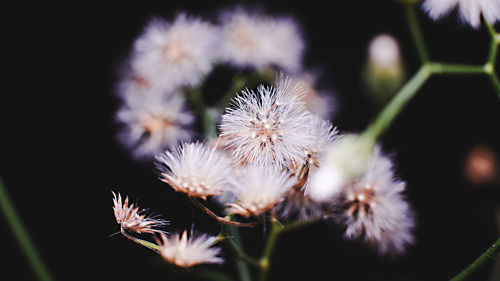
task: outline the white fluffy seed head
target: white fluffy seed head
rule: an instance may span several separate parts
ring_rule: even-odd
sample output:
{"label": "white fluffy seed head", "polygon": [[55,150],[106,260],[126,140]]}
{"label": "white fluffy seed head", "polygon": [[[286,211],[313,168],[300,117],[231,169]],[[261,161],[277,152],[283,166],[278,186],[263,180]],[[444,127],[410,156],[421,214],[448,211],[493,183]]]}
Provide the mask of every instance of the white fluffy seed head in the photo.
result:
{"label": "white fluffy seed head", "polygon": [[300,88],[291,86],[289,80],[284,80],[275,87],[259,86],[256,93],[248,90],[244,91],[233,100],[232,107],[227,109],[220,126],[221,136],[225,139],[228,146],[232,151],[234,157],[244,164],[253,163],[261,165],[274,164],[284,168],[290,168],[297,163],[305,161],[304,151],[312,140],[311,130],[308,125],[309,114],[305,109],[303,103],[299,101],[300,95]]}
{"label": "white fluffy seed head", "polygon": [[285,193],[296,183],[296,179],[292,177],[288,174],[275,166],[268,166],[246,165],[241,171],[239,175],[232,180],[232,191],[237,199],[236,203],[226,203],[229,207],[228,212],[246,216],[258,216],[271,209],[284,198]]}
{"label": "white fluffy seed head", "polygon": [[304,43],[298,28],[294,20],[290,18],[274,18],[256,13],[249,13],[240,8],[230,11],[226,11],[221,14],[222,31],[221,48],[219,54],[221,60],[228,62],[238,67],[251,67],[259,69],[271,66],[276,66],[289,72],[293,72],[299,69],[301,65],[301,61],[304,48]]}
{"label": "white fluffy seed head", "polygon": [[188,140],[194,135],[190,128],[194,120],[193,114],[185,109],[185,102],[182,96],[177,93],[159,94],[161,93],[150,93],[146,95],[131,95],[126,97],[124,106],[117,113],[116,117],[118,122],[123,126],[119,136],[119,140],[133,151],[133,155],[138,158],[149,158],[161,152],[168,146],[175,145],[180,141]]}
{"label": "white fluffy seed head", "polygon": [[154,84],[168,90],[174,89],[180,86],[193,86],[197,85],[204,75],[211,71],[219,38],[218,29],[214,26],[197,18],[189,17],[184,14],[179,14],[172,24],[160,19],[152,20],[146,28],[141,36],[136,40],[131,64],[134,71],[150,80]]}
{"label": "white fluffy seed head", "polygon": [[223,263],[223,259],[219,256],[221,251],[220,248],[212,246],[217,242],[217,237],[203,234],[196,237],[192,236],[188,238],[187,231],[184,231],[182,234],[176,233],[168,237],[164,234],[161,234],[161,241],[157,239],[157,243],[159,246],[159,253],[166,261],[176,266],[184,268],[191,267],[199,264],[210,263],[214,263],[218,264]]}
{"label": "white fluffy seed head", "polygon": [[157,167],[161,174],[161,180],[167,183],[176,191],[185,193],[189,196],[198,197],[204,199],[209,196],[221,194],[228,186],[228,180],[231,175],[231,165],[229,160],[218,151],[203,144],[199,143],[183,143],[181,146],[157,156]]}
{"label": "white fluffy seed head", "polygon": [[382,255],[386,254],[395,255],[402,254],[410,244],[414,242],[412,231],[415,225],[414,215],[403,195],[405,183],[394,178],[393,167],[390,159],[382,155],[379,148],[376,148],[367,170],[363,177],[344,189],[336,202],[337,208],[342,208],[337,219],[346,226],[345,237],[349,239],[362,239],[377,249],[378,253]]}
{"label": "white fluffy seed head", "polygon": [[493,24],[498,21],[500,21],[500,0],[426,0],[423,4],[423,8],[429,15],[429,16],[435,20],[444,16],[452,11],[458,6],[459,11],[462,19],[468,23],[473,27],[477,29],[480,25],[481,21],[481,14],[485,17],[487,21]]}

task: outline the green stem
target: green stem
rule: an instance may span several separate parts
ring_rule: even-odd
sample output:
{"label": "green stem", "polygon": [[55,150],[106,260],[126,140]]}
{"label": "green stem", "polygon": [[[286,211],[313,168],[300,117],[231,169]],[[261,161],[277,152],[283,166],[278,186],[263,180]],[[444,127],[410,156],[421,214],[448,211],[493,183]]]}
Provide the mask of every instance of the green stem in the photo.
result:
{"label": "green stem", "polygon": [[441,63],[433,62],[427,64],[428,68],[430,69],[433,74],[488,74],[489,69],[487,65],[475,65],[463,64],[445,63]]}
{"label": "green stem", "polygon": [[428,53],[425,42],[418,18],[418,16],[415,8],[416,2],[406,2],[405,5],[405,9],[406,15],[412,38],[417,50],[417,52],[422,63],[427,63],[430,59],[429,53]]}
{"label": "green stem", "polygon": [[259,261],[260,265],[260,271],[258,280],[263,281],[267,280],[268,274],[269,273],[271,257],[277,240],[280,233],[283,228],[276,219],[272,219],[270,227],[270,232],[266,242],[262,256]]}
{"label": "green stem", "polygon": [[160,247],[157,245],[153,243],[137,238],[134,237],[128,234],[124,228],[121,228],[121,232],[123,236],[132,241],[142,246],[144,246],[156,252],[158,252]]}
{"label": "green stem", "polygon": [[422,86],[431,75],[431,70],[427,64],[424,64],[419,70],[398,92],[384,108],[377,117],[368,127],[363,134],[365,136],[374,141],[386,130],[395,118],[409,101]]}
{"label": "green stem", "polygon": [[51,281],[53,279],[38,253],[35,247],[29,237],[27,232],[14,207],[0,179],[0,207],[4,215],[6,222],[10,228],[18,244],[35,274],[40,281]]}
{"label": "green stem", "polygon": [[[229,242],[231,247],[234,246],[233,250],[237,249],[239,254],[237,254],[239,258],[236,262],[237,267],[240,278],[241,281],[251,281],[250,272],[247,263],[251,258],[247,256],[247,255],[243,253],[243,247],[240,236],[238,228],[232,225],[220,225],[226,229],[230,236]],[[248,257],[248,260],[245,258],[242,257]]]}
{"label": "green stem", "polygon": [[495,259],[495,254],[499,252],[500,248],[500,236],[492,246],[491,246],[471,264],[461,272],[450,280],[453,281],[461,281],[466,280],[474,273],[483,266],[488,263]]}
{"label": "green stem", "polygon": [[190,88],[185,90],[185,95],[188,100],[191,104],[199,117],[201,119],[203,131],[206,138],[208,140],[212,139],[217,137],[218,133],[217,132],[216,122],[209,111],[203,99],[202,91],[201,90],[201,86],[194,88]]}

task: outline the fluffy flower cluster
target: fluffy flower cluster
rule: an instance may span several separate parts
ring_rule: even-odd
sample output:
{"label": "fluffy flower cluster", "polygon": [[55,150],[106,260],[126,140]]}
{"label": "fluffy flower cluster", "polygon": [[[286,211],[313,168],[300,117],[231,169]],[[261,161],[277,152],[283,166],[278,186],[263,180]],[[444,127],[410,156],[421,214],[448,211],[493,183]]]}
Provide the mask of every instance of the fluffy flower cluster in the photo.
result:
{"label": "fluffy flower cluster", "polygon": [[479,28],[481,21],[481,15],[483,15],[487,21],[493,24],[498,21],[500,21],[500,0],[426,0],[423,4],[423,9],[434,19],[440,18],[449,13],[457,7],[462,18],[465,21],[475,28]]}

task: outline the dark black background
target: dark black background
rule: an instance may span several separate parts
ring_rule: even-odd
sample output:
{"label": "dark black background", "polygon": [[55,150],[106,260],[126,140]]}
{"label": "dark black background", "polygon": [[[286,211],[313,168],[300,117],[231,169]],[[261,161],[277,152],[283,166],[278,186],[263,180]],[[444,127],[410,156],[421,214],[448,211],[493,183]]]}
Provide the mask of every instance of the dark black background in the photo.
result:
{"label": "dark black background", "polygon": [[[109,5],[85,4],[29,4],[3,9],[8,15],[2,29],[3,61],[1,100],[0,175],[38,249],[57,280],[188,280],[186,276],[174,275],[155,254],[128,241],[119,235],[108,237],[119,229],[112,214],[111,189],[138,200],[141,206],[155,210],[171,221],[171,230],[194,227],[215,234],[218,229],[215,223],[190,205],[184,196],[174,192],[157,180],[152,163],[138,163],[115,141],[117,127],[113,119],[119,103],[113,94],[117,69],[128,53],[134,40],[152,16],[161,16],[170,19],[179,11],[210,17],[217,14],[218,8],[231,6],[232,1],[162,1],[155,4],[138,3]],[[466,266],[498,237],[494,213],[500,202],[500,189],[496,186],[475,187],[464,180],[462,163],[468,149],[476,144],[487,144],[500,153],[500,101],[486,77],[432,77],[401,114],[381,141],[386,150],[394,153],[398,175],[408,183],[408,197],[418,215],[417,242],[404,257],[395,260],[378,258],[359,244],[342,241],[340,231],[333,226],[319,224],[283,236],[276,246],[270,280],[282,278],[320,280],[446,280]],[[307,1],[274,1],[270,3],[259,1],[263,10],[276,15],[292,15],[298,20],[307,43],[305,66],[322,67],[326,84],[334,88],[341,106],[333,122],[343,131],[361,131],[372,117],[368,101],[363,95],[360,75],[369,40],[377,33],[388,32],[399,38],[409,73],[415,72],[419,65],[400,4],[390,1],[337,1],[330,3]],[[437,24],[419,13],[432,58],[441,61],[472,63],[483,63],[488,51],[489,39],[485,28],[476,31],[463,25],[454,14]],[[32,280],[32,275],[2,217],[0,221],[1,280]],[[258,255],[263,238],[262,230],[243,231],[250,253]],[[480,280],[488,276],[485,272],[474,277]],[[233,268],[229,258],[227,268]]]}

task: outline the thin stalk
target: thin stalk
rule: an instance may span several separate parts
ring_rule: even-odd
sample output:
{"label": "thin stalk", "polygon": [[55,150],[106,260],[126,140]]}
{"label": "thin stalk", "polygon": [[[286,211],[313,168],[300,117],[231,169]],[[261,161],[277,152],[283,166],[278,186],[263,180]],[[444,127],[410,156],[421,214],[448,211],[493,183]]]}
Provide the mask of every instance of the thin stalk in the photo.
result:
{"label": "thin stalk", "polygon": [[[236,247],[233,249],[238,249],[238,252],[242,254],[244,253],[243,245],[242,244],[241,239],[238,228],[234,226],[230,225],[222,225],[222,227],[227,229],[227,231],[232,239],[230,239],[230,243]],[[251,281],[250,271],[249,270],[248,266],[247,261],[242,259],[237,259],[236,264],[240,278],[241,281]],[[245,257],[247,255],[245,254],[244,254]],[[243,255],[242,256],[239,257],[243,257]]]}
{"label": "thin stalk", "polygon": [[440,63],[435,62],[427,64],[433,74],[488,74],[488,65],[476,65],[462,64],[444,63]]}
{"label": "thin stalk", "polygon": [[6,191],[0,178],[0,207],[7,223],[11,230],[13,235],[36,276],[41,281],[50,281],[54,280],[42,260],[30,238]]}
{"label": "thin stalk", "polygon": [[203,211],[211,217],[223,224],[227,224],[234,225],[240,227],[255,227],[257,224],[257,222],[253,222],[247,223],[238,222],[226,219],[217,215],[195,198],[191,198],[191,201]]}
{"label": "thin stalk", "polygon": [[160,247],[157,245],[153,243],[137,238],[134,237],[128,234],[124,228],[121,228],[121,232],[123,236],[132,241],[142,246],[144,246],[156,252],[158,252]]}
{"label": "thin stalk", "polygon": [[259,281],[266,281],[269,273],[271,258],[273,252],[279,235],[283,227],[279,223],[276,219],[271,221],[270,232],[266,242],[262,256],[259,261],[260,265]]}
{"label": "thin stalk", "polygon": [[467,280],[469,277],[483,266],[495,259],[495,254],[499,252],[500,250],[500,236],[491,246],[472,263],[470,265],[457,275],[450,280],[453,281],[460,281]]}
{"label": "thin stalk", "polygon": [[427,80],[431,74],[431,70],[427,64],[424,64],[418,71],[395,95],[379,114],[373,122],[368,127],[363,134],[370,139],[375,140],[386,130],[400,112]]}
{"label": "thin stalk", "polygon": [[484,21],[485,23],[491,38],[490,49],[487,61],[489,63],[494,64],[497,54],[498,46],[500,43],[500,34],[496,32],[492,24],[485,20]]}
{"label": "thin stalk", "polygon": [[405,10],[412,39],[415,45],[420,59],[423,64],[431,60],[428,52],[426,46],[422,31],[418,20],[418,16],[415,7],[416,2],[406,2],[405,5]]}
{"label": "thin stalk", "polygon": [[216,122],[213,117],[205,103],[202,95],[201,86],[185,90],[185,95],[188,100],[191,104],[199,117],[202,123],[203,132],[206,138],[209,140],[217,137],[217,131]]}

